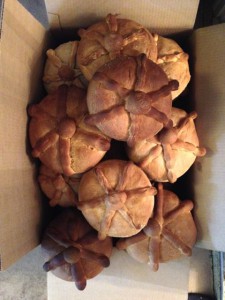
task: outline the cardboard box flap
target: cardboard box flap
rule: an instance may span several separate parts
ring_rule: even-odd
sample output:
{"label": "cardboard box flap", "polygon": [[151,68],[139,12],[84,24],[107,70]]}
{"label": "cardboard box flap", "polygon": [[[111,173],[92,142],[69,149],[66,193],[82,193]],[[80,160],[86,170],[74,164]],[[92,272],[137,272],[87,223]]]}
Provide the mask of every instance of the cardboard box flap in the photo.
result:
{"label": "cardboard box flap", "polygon": [[38,244],[42,217],[42,207],[38,187],[34,179],[35,173],[34,162],[32,162],[27,154],[29,146],[26,135],[27,129],[27,115],[26,111],[29,101],[37,100],[41,96],[40,89],[40,80],[42,72],[42,66],[40,58],[44,50],[45,38],[45,30],[18,2],[9,0],[5,2],[3,15],[0,45],[0,119],[1,123],[0,130],[1,141],[0,152],[0,256],[1,265],[0,269],[4,269],[14,262]]}
{"label": "cardboard box flap", "polygon": [[224,158],[225,140],[225,87],[224,83],[225,73],[225,23],[196,30],[192,38],[192,50],[194,58],[194,74],[193,78],[194,84],[194,98],[195,108],[198,113],[198,117],[196,120],[196,124],[201,144],[207,148],[207,155],[196,163],[194,167],[193,189],[196,203],[195,208],[195,214],[199,232],[198,246],[207,249],[213,249],[219,251],[225,251],[225,224],[224,220],[225,204],[225,186],[224,182],[225,176],[225,162]]}
{"label": "cardboard box flap", "polygon": [[55,16],[54,18],[50,18],[50,27],[52,25],[51,21],[57,16],[59,20],[58,26],[62,29],[69,28],[75,28],[86,27],[93,23],[105,17],[108,13],[119,14],[121,18],[125,18],[132,19],[152,30],[152,32],[156,32],[165,35],[181,32],[192,29],[195,21],[199,2],[199,0],[184,1],[174,0],[169,1],[159,0],[145,1],[147,0],[136,0],[124,1],[118,0],[110,1],[100,0],[102,1],[85,0],[87,1],[79,0],[75,0],[63,1],[59,0],[53,1],[49,0],[45,0],[48,13]]}

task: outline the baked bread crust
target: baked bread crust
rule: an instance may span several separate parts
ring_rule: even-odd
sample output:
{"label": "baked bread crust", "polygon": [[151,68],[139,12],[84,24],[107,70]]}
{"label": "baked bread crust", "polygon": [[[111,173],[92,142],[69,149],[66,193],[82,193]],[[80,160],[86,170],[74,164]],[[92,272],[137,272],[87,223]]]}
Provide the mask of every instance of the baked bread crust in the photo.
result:
{"label": "baked bread crust", "polygon": [[78,65],[85,77],[89,80],[93,77],[94,73],[104,64],[113,59],[119,55],[132,56],[137,56],[143,52],[150,59],[156,62],[157,56],[157,48],[156,43],[151,33],[141,25],[131,20],[123,19],[118,19],[116,15],[108,14],[104,21],[99,22],[91,26],[87,30],[81,29],[78,33],[81,38],[78,49],[77,56],[77,61]]}
{"label": "baked bread crust", "polygon": [[168,123],[170,116],[172,104],[171,91],[178,87],[177,81],[168,81],[167,77],[163,70],[156,64],[150,60],[144,55],[140,55],[136,57],[130,57],[120,56],[101,67],[95,74],[89,84],[87,98],[87,104],[90,115],[86,119],[86,123],[95,125],[106,135],[117,140],[127,141],[130,146],[137,141],[156,134]]}
{"label": "baked bread crust", "polygon": [[46,53],[47,57],[44,70],[43,80],[45,88],[47,93],[51,93],[57,89],[61,85],[65,84],[69,86],[74,85],[81,88],[86,88],[88,83],[81,72],[76,63],[76,57],[78,45],[79,41],[71,41],[60,45],[55,49],[48,49]]}
{"label": "baked bread crust", "polygon": [[159,132],[155,137],[143,140],[135,144],[134,147],[127,147],[127,151],[129,158],[140,166],[144,170],[151,180],[162,182],[169,181],[173,183],[188,170],[195,161],[197,156],[203,156],[206,152],[205,148],[199,147],[199,141],[194,123],[194,120],[197,116],[196,111],[188,114],[183,110],[176,108],[172,108],[171,120],[173,125]]}
{"label": "baked bread crust", "polygon": [[179,83],[179,87],[176,91],[172,91],[172,100],[178,97],[185,89],[189,82],[191,78],[189,67],[188,58],[189,60],[189,55],[183,51],[181,47],[172,39],[165,38],[156,34],[155,33],[154,37],[157,42],[158,55],[157,59],[157,63],[163,70],[167,75],[169,80],[177,80]]}
{"label": "baked bread crust", "polygon": [[49,225],[46,230],[41,244],[43,255],[47,261],[44,265],[44,270],[49,271],[51,270],[54,275],[66,281],[74,281],[78,289],[83,290],[86,285],[86,280],[94,277],[100,273],[103,269],[105,267],[109,266],[109,258],[112,252],[112,241],[110,237],[108,237],[103,241],[99,241],[96,233],[85,220],[80,212],[74,209],[70,209],[66,208]]}
{"label": "baked bread crust", "polygon": [[110,147],[110,139],[106,137],[97,129],[84,123],[84,119],[87,113],[86,96],[86,91],[74,86],[68,87],[64,85],[58,88],[55,92],[45,97],[40,103],[32,105],[28,110],[31,120],[29,126],[29,136],[31,145],[33,149],[32,155],[39,158],[45,165],[57,173],[61,173],[67,176],[82,173],[95,165],[99,162]]}
{"label": "baked bread crust", "polygon": [[78,207],[82,212],[89,224],[99,232],[99,239],[103,239],[107,236],[118,237],[125,237],[133,235],[140,231],[146,224],[153,211],[155,190],[142,170],[131,162],[119,160],[108,160],[101,163],[88,172],[84,174],[81,180],[78,191],[79,201]]}
{"label": "baked bread crust", "polygon": [[61,174],[56,173],[44,165],[42,164],[39,171],[38,179],[41,189],[49,199],[49,205],[53,207],[57,205],[64,207],[76,206],[78,199],[77,193],[80,180],[80,177],[68,177]]}
{"label": "baked bread crust", "polygon": [[158,192],[153,217],[149,219],[147,226],[139,233],[135,236],[126,239],[122,239],[117,242],[117,248],[121,250],[126,249],[127,253],[136,260],[142,263],[147,263],[151,265],[153,271],[157,271],[160,263],[163,263],[171,260],[178,259],[184,256],[190,256],[192,253],[192,248],[196,242],[197,234],[196,226],[193,219],[191,212],[193,205],[191,200],[180,201],[176,194],[167,190],[163,190],[163,186],[160,182],[158,186]]}

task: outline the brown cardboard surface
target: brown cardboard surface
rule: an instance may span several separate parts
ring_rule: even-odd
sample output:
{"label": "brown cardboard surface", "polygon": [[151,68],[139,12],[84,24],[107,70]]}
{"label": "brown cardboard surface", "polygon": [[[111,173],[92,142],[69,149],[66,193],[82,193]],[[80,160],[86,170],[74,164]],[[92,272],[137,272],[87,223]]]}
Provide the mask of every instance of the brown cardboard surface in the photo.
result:
{"label": "brown cardboard surface", "polygon": [[186,31],[193,28],[199,3],[199,0],[192,0],[186,1],[172,0],[168,1],[162,0],[153,0],[149,1],[143,0],[132,0],[128,1],[114,0],[102,0],[98,1],[88,0],[66,0],[68,1],[57,0],[53,1],[49,0],[45,0],[48,13],[50,13],[58,16],[60,21],[58,25],[62,28],[73,28],[86,27],[92,23],[99,20],[104,17],[109,13],[115,14],[119,14],[121,18],[126,18],[135,20],[153,31],[162,34],[171,34]]}
{"label": "brown cardboard surface", "polygon": [[26,135],[27,127],[27,118],[26,109],[29,102],[37,100],[41,96],[40,82],[40,78],[42,71],[42,64],[40,59],[43,52],[45,41],[45,29],[15,0],[5,1],[0,46],[0,120],[1,124],[0,129],[1,144],[0,149],[0,263],[1,261],[0,269],[5,269],[38,244],[39,240],[42,216],[42,205],[37,184],[34,179],[36,170],[34,163],[30,159],[27,152],[29,148]]}
{"label": "brown cardboard surface", "polygon": [[225,161],[224,157],[225,141],[225,86],[224,82],[225,76],[225,24],[222,24],[200,29],[195,32],[192,40],[193,44],[194,70],[193,80],[194,82],[194,97],[195,109],[198,113],[198,117],[196,121],[197,129],[200,138],[201,144],[207,148],[207,153],[206,157],[195,164],[194,169],[193,186],[195,202],[195,217],[197,222],[199,235],[198,240],[198,246],[207,249],[213,249],[219,251],[225,251],[225,220],[224,216],[225,208]]}

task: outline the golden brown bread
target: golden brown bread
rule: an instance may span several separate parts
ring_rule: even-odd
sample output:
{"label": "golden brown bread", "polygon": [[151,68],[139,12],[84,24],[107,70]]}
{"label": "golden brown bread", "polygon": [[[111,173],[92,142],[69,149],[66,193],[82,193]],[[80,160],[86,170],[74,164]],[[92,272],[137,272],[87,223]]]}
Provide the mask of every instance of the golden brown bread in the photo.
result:
{"label": "golden brown bread", "polygon": [[158,192],[154,210],[154,214],[152,218],[150,218],[147,225],[141,232],[134,236],[126,239],[122,239],[117,242],[117,248],[121,250],[125,248],[129,255],[139,262],[150,264],[153,270],[157,271],[159,267],[159,264],[185,256],[190,256],[192,253],[192,248],[196,242],[197,232],[196,227],[191,212],[193,204],[190,200],[180,201],[176,194],[172,192],[163,189],[161,182],[158,186]]}
{"label": "golden brown bread", "polygon": [[77,62],[79,67],[87,79],[90,80],[94,74],[101,66],[119,55],[136,56],[143,53],[151,60],[156,61],[157,57],[157,47],[152,35],[141,25],[131,20],[123,19],[118,19],[116,15],[108,14],[105,20],[92,25],[86,30],[82,29],[78,31],[81,38],[78,49],[77,56]]}
{"label": "golden brown bread", "polygon": [[58,205],[63,207],[76,206],[78,199],[77,193],[78,191],[78,186],[80,181],[80,177],[68,177],[53,171],[44,165],[42,164],[39,171],[38,181],[40,185],[41,189],[49,199],[50,206],[54,206]]}
{"label": "golden brown bread", "polygon": [[118,237],[125,237],[133,235],[140,231],[146,224],[152,213],[154,202],[155,189],[152,187],[150,182],[142,170],[131,162],[119,160],[109,160],[100,163],[90,171],[84,174],[81,180],[78,191],[79,201],[78,207],[82,212],[89,224],[99,232],[99,239],[103,239],[107,236]]}
{"label": "golden brown bread", "polygon": [[54,50],[50,49],[46,52],[47,56],[47,60],[45,65],[43,79],[44,85],[47,92],[50,93],[57,89],[60,85],[64,84],[68,85],[74,85],[81,88],[87,88],[87,81],[82,74],[80,70],[76,64],[76,58],[78,43],[78,41],[71,41],[60,45]]}
{"label": "golden brown bread", "polygon": [[189,82],[191,78],[189,69],[189,65],[188,61],[189,55],[183,51],[181,47],[172,39],[165,38],[156,34],[155,33],[154,37],[157,43],[158,55],[157,59],[157,63],[163,70],[167,75],[169,80],[177,80],[179,83],[179,87],[176,91],[172,91],[172,98],[173,100],[179,96],[184,90]]}
{"label": "golden brown bread", "polygon": [[45,165],[57,173],[63,174],[67,176],[84,172],[98,163],[110,147],[110,139],[105,137],[100,131],[95,128],[84,123],[84,119],[87,113],[86,96],[85,90],[72,86],[68,87],[64,85],[59,87],[56,91],[48,95],[39,103],[29,107],[28,112],[31,117],[29,128],[29,136],[31,145],[33,149],[32,155],[39,158]]}
{"label": "golden brown bread", "polygon": [[44,265],[44,271],[52,271],[55,276],[67,281],[74,281],[78,289],[83,290],[86,286],[86,280],[94,277],[100,273],[104,267],[109,267],[109,260],[112,250],[112,240],[108,237],[103,241],[99,241],[97,237],[97,233],[90,227],[79,211],[67,208],[62,211],[49,225],[46,230],[41,244],[43,255],[47,261]]}
{"label": "golden brown bread", "polygon": [[85,119],[88,124],[96,125],[103,133],[117,140],[127,141],[130,146],[138,141],[150,136],[153,136],[165,126],[169,120],[172,106],[171,91],[178,87],[178,83],[174,81],[169,82],[165,73],[159,66],[150,60],[144,54],[136,57],[130,57],[120,56],[101,67],[95,74],[89,84],[87,98],[87,104],[90,115]]}
{"label": "golden brown bread", "polygon": [[171,118],[173,125],[165,130],[165,128],[154,137],[152,138],[147,138],[135,144],[134,147],[128,147],[127,151],[129,158],[140,166],[144,170],[151,180],[162,182],[167,181],[174,182],[188,170],[195,161],[197,156],[203,156],[206,152],[205,148],[199,148],[199,141],[194,123],[194,119],[198,116],[195,112],[188,114],[183,110],[176,108],[172,108]]}

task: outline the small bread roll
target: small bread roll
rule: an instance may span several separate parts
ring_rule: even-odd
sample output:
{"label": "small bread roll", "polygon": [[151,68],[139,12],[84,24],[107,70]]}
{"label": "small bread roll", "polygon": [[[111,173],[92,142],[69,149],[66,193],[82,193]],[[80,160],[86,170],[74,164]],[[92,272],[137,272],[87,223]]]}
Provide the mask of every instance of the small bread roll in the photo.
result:
{"label": "small bread roll", "polygon": [[168,261],[180,258],[184,256],[190,256],[192,253],[192,248],[196,242],[197,232],[196,227],[191,212],[193,205],[191,200],[180,201],[176,194],[172,192],[163,189],[161,182],[158,186],[158,192],[153,217],[149,219],[147,226],[139,233],[132,237],[126,239],[122,239],[117,242],[117,248],[121,250],[125,248],[129,255],[139,262],[143,263],[147,263],[151,265],[153,271],[157,271],[160,263],[168,262]]}
{"label": "small bread roll", "polygon": [[146,224],[153,211],[155,190],[145,174],[142,170],[131,162],[119,160],[109,160],[100,163],[91,170],[83,175],[80,183],[78,192],[79,200],[78,207],[82,212],[89,224],[99,232],[99,239],[104,239],[108,236],[117,237],[127,237],[138,233]]}
{"label": "small bread roll", "polygon": [[65,84],[69,86],[74,85],[81,88],[87,88],[87,81],[76,64],[76,58],[78,43],[78,41],[72,41],[59,45],[55,50],[51,49],[47,50],[46,55],[47,53],[47,59],[44,70],[43,80],[45,88],[47,93],[51,93],[57,89],[61,85]]}

